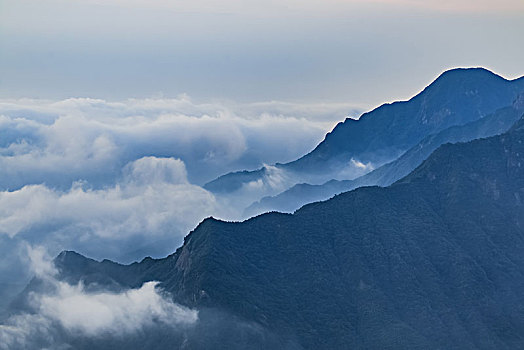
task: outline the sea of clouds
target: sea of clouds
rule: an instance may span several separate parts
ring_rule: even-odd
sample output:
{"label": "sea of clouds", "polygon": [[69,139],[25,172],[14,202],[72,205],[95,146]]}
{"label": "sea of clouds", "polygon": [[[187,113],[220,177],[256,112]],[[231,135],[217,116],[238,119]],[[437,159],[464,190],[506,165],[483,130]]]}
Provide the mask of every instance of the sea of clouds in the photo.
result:
{"label": "sea of clouds", "polygon": [[0,279],[2,286],[0,309],[24,286],[32,275],[26,247],[36,245],[43,247],[52,257],[67,248],[97,259],[106,258],[127,263],[148,256],[160,257],[173,252],[182,242],[182,238],[205,217],[212,216],[228,220],[240,220],[245,207],[262,196],[284,190],[295,181],[272,166],[263,183],[255,184],[232,196],[220,197],[204,189],[201,185],[229,171],[257,168],[265,164],[290,161],[312,150],[337,121],[359,114],[354,107],[342,104],[301,104],[278,102],[250,103],[240,104],[228,101],[198,103],[183,95],[176,98],[132,99],[114,102],[96,99],[78,98],[57,101],[30,99],[0,100]]}
{"label": "sea of clouds", "polygon": [[[131,334],[156,334],[159,338],[172,337],[176,343],[187,341],[187,334],[199,328],[227,324],[250,339],[267,339],[265,331],[254,325],[233,321],[228,317],[211,312],[200,322],[197,311],[178,305],[159,292],[155,282],[146,283],[139,288],[121,291],[87,291],[82,284],[72,285],[59,280],[51,260],[62,250],[74,250],[94,258],[130,262],[149,256],[164,256],[174,251],[182,242],[183,237],[205,217],[213,216],[229,220],[242,219],[243,208],[264,194],[285,190],[295,180],[269,164],[293,160],[310,151],[339,120],[356,112],[351,106],[340,104],[299,104],[276,102],[241,104],[230,102],[195,103],[187,95],[176,98],[134,99],[115,102],[85,98],[56,101],[28,99],[0,100],[0,309],[4,309],[34,275],[47,285],[45,292],[30,294],[30,313],[26,310],[6,316],[0,328],[0,348],[47,346],[68,348],[70,340],[81,341],[73,346],[86,347],[104,344],[108,337],[132,343]],[[230,171],[257,168],[264,165],[269,170],[263,180],[252,184],[232,196],[219,196],[204,189],[202,184]]]}

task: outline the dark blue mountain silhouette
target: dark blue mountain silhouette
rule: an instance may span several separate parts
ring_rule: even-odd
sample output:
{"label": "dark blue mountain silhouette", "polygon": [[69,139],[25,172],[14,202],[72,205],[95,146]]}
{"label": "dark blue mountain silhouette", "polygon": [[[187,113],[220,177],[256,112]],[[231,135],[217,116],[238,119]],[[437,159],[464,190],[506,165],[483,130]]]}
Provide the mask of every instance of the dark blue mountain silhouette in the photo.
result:
{"label": "dark blue mountain silhouette", "polygon": [[[99,263],[72,252],[64,252],[55,260],[62,278],[72,283],[83,279],[87,286],[135,287],[154,279],[180,303],[204,310],[215,309],[248,321],[281,339],[292,339],[293,346],[311,349],[524,349],[524,190],[524,119],[520,119],[509,131],[501,135],[466,143],[446,144],[440,147],[412,173],[388,187],[365,187],[338,195],[327,201],[306,205],[293,214],[269,213],[238,223],[206,219],[184,239],[184,244],[175,253],[163,259],[145,259],[141,262],[126,266],[104,261]],[[235,335],[222,333],[216,336],[225,342],[234,343]],[[200,344],[197,339],[187,338],[184,346],[197,349]],[[122,341],[129,348],[138,348],[140,343],[130,342]],[[252,348],[264,348],[264,340],[253,343]]]}
{"label": "dark blue mountain silhouette", "polygon": [[330,198],[337,194],[351,190],[359,187],[376,185],[387,186],[407,175],[418,166],[436,149],[441,145],[447,143],[465,142],[480,138],[496,135],[507,131],[524,112],[524,92],[517,97],[512,105],[501,109],[492,114],[475,121],[459,126],[453,126],[442,131],[428,136],[397,159],[353,180],[331,180],[322,185],[298,184],[275,196],[269,196],[263,198],[246,209],[245,216],[250,216],[270,211],[293,212],[305,204]]}
{"label": "dark blue mountain silhouette", "polygon": [[[483,68],[470,68],[468,69],[453,69],[445,72],[421,92],[408,101],[385,104],[361,116],[359,120],[347,119],[336,126],[314,150],[301,158],[287,164],[276,164],[277,168],[293,173],[299,183],[317,179],[324,179],[321,183],[330,179],[349,165],[352,158],[366,164],[370,162],[378,166],[394,159],[430,135],[456,125],[462,125],[481,118],[486,115],[511,104],[519,93],[524,91],[524,77],[513,80],[507,80]],[[243,171],[226,174],[206,184],[204,188],[217,193],[232,192],[241,188],[244,184],[263,178],[267,171],[266,167],[252,171]]]}

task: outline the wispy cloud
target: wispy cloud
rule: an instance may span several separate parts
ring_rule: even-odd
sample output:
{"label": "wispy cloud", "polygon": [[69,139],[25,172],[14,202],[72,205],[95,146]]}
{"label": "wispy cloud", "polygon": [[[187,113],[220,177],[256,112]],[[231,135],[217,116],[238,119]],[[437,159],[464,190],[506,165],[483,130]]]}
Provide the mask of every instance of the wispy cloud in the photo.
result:
{"label": "wispy cloud", "polygon": [[[165,235],[167,231],[172,234],[177,231],[181,234],[198,223],[203,213],[210,215],[216,211],[216,201],[212,194],[197,186],[189,184],[185,175],[185,166],[179,159],[167,158],[145,157],[130,163],[124,168],[124,176],[116,185],[102,189],[93,190],[83,183],[75,183],[71,189],[62,192],[42,185],[27,185],[18,190],[0,192],[0,232],[12,237],[22,232],[35,231],[44,231],[43,227],[55,226],[55,230],[48,230],[49,236],[53,231],[72,236],[81,237],[84,242],[92,235],[104,238],[122,239],[136,235],[146,235],[150,237]],[[175,231],[169,227],[176,227]]]}
{"label": "wispy cloud", "polygon": [[0,144],[0,167],[5,170],[0,175],[0,188],[18,188],[28,183],[36,184],[45,182],[49,185],[67,188],[76,180],[87,180],[93,186],[110,184],[128,162],[146,156],[176,157],[185,162],[191,182],[202,182],[234,169],[251,168],[267,163],[290,160],[310,150],[332,126],[336,120],[342,119],[354,110],[347,105],[305,105],[273,102],[257,104],[210,103],[206,104],[196,104],[185,95],[177,99],[151,99],[114,102],[91,99],[72,99],[60,101],[24,100],[0,102],[0,125],[2,137]]}
{"label": "wispy cloud", "polygon": [[47,256],[44,247],[27,247],[27,253],[36,276],[46,286],[43,290],[31,292],[28,296],[31,312],[19,312],[10,317],[0,327],[0,348],[2,349],[67,346],[63,333],[96,338],[106,336],[116,337],[130,335],[146,328],[167,327],[176,330],[193,325],[198,321],[198,312],[174,303],[158,292],[156,282],[147,282],[139,288],[115,292],[100,291],[94,292],[86,291],[82,283],[72,285],[57,279],[57,272],[52,262]]}
{"label": "wispy cloud", "polygon": [[124,262],[130,262],[148,255],[157,257],[170,253],[180,245],[183,237],[205,217],[212,216],[232,220],[241,218],[243,208],[267,192],[285,188],[285,174],[268,174],[267,184],[255,190],[244,191],[231,198],[218,197],[199,186],[204,182],[232,170],[258,167],[264,164],[294,159],[312,149],[334,123],[352,113],[357,114],[349,104],[302,104],[274,101],[242,104],[228,101],[195,102],[185,95],[175,98],[130,99],[121,101],[81,98],[54,101],[29,99],[0,101],[0,265],[0,276],[3,281],[22,283],[30,278],[30,274],[19,258],[25,243],[47,246],[51,254],[58,254],[61,249],[73,249],[95,258],[108,258]]}

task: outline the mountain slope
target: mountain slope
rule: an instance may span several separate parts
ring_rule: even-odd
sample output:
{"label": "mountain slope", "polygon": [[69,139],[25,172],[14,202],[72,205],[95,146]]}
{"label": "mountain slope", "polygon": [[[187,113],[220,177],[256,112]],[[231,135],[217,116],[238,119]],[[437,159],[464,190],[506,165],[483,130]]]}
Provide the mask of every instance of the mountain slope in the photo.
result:
{"label": "mountain slope", "polygon": [[387,349],[512,349],[524,347],[524,195],[524,119],[520,121],[505,134],[472,142],[443,145],[411,174],[387,188],[365,187],[336,196],[328,201],[310,204],[291,214],[268,213],[237,224],[207,219],[185,238],[184,245],[166,259],[148,259],[128,267],[107,262],[85,264],[77,254],[64,253],[55,261],[63,277],[72,281],[102,273],[107,281],[134,287],[145,281],[156,280],[179,302],[198,308],[216,308],[251,321],[284,337],[297,339],[300,346],[309,349],[381,348]]}
{"label": "mountain slope", "polygon": [[[454,69],[445,72],[419,94],[407,101],[385,104],[361,116],[359,120],[347,119],[336,126],[314,150],[296,161],[285,164],[276,164],[277,168],[292,173],[297,182],[317,182],[322,179],[326,180],[341,176],[346,178],[352,174],[362,174],[362,169],[351,164],[353,159],[365,164],[370,162],[378,166],[394,159],[419,142],[425,137],[455,125],[461,125],[478,119],[500,108],[510,105],[519,93],[524,91],[524,77],[510,81],[482,68]],[[224,175],[206,184],[204,188],[217,193],[230,192],[240,189],[247,183],[263,179],[266,172],[265,168],[253,171],[243,171]]]}
{"label": "mountain slope", "polygon": [[326,200],[337,194],[351,190],[359,187],[376,185],[387,186],[407,175],[419,165],[436,149],[444,143],[464,142],[495,135],[505,132],[517,121],[524,112],[524,92],[517,97],[512,106],[500,109],[494,113],[475,121],[459,126],[454,126],[437,133],[428,136],[397,159],[353,180],[332,180],[322,185],[298,184],[275,196],[266,196],[246,209],[245,216],[251,216],[268,211],[292,212],[304,205],[315,201]]}

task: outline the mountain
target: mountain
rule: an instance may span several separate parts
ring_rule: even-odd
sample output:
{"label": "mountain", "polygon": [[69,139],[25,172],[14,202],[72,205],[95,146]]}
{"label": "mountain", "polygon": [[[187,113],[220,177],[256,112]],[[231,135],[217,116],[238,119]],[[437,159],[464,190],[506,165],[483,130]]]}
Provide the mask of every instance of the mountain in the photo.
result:
{"label": "mountain", "polygon": [[246,217],[270,211],[292,212],[304,205],[311,202],[329,199],[335,195],[344,192],[360,187],[376,185],[387,186],[407,175],[418,166],[436,149],[442,144],[449,143],[464,142],[495,135],[505,132],[524,114],[524,91],[515,100],[512,105],[499,110],[478,120],[459,126],[453,126],[442,131],[428,136],[397,159],[353,180],[331,180],[322,185],[298,184],[275,196],[267,196],[249,206],[244,213]]}
{"label": "mountain", "polygon": [[[363,174],[362,164],[371,163],[376,167],[395,159],[427,136],[456,125],[462,125],[480,118],[512,103],[520,92],[524,91],[524,77],[513,80],[507,80],[483,68],[470,68],[468,69],[453,69],[445,72],[416,96],[407,101],[385,104],[363,115],[357,120],[348,118],[336,126],[315,149],[301,158],[287,164],[276,164],[275,167],[290,174],[295,179],[295,183],[308,182],[322,183],[330,179],[338,178],[351,179]],[[254,171],[244,171],[226,174],[206,184],[205,189],[217,193],[229,193],[240,189],[247,183],[264,179],[268,170],[265,167]]]}
{"label": "mountain", "polygon": [[[294,348],[317,349],[511,349],[524,348],[524,190],[524,119],[520,119],[509,131],[501,135],[466,143],[446,144],[440,147],[412,173],[388,187],[365,187],[338,195],[327,201],[306,205],[293,214],[269,213],[241,222],[223,222],[209,217],[185,238],[184,243],[175,253],[163,259],[149,259],[127,266],[105,261],[99,263],[72,252],[63,252],[54,262],[63,277],[72,283],[83,280],[86,285],[136,287],[147,281],[155,280],[179,302],[194,308],[220,310],[262,328]],[[235,339],[235,334],[223,335],[225,341]]]}

